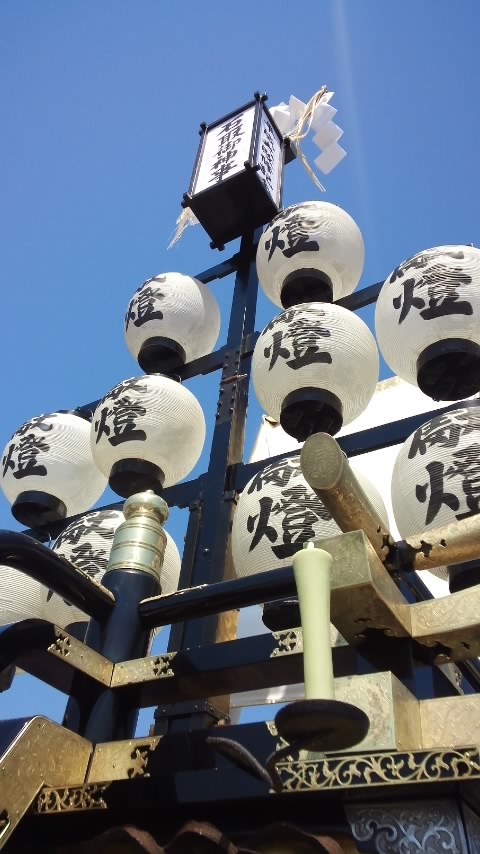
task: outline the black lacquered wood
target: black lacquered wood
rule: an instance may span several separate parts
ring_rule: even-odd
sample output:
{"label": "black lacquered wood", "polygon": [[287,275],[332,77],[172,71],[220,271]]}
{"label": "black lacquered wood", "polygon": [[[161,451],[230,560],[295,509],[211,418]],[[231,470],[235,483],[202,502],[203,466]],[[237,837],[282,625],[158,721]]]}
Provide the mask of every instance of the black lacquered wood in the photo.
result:
{"label": "black lacquered wood", "polygon": [[193,618],[199,618],[236,608],[240,608],[295,595],[296,589],[292,567],[284,567],[279,569],[231,580],[198,586],[141,602],[139,606],[140,619],[143,625],[151,628]]}

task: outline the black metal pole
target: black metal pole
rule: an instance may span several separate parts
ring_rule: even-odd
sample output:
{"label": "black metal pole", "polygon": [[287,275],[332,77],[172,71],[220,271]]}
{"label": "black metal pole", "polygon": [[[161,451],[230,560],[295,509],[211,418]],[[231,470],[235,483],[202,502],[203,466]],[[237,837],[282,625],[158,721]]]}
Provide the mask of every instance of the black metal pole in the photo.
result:
{"label": "black metal pole", "polygon": [[[228,494],[233,489],[228,477],[233,473],[233,466],[241,462],[242,457],[250,372],[250,360],[242,358],[242,352],[246,339],[254,330],[258,283],[255,264],[256,247],[261,235],[261,228],[242,237],[237,263],[237,268],[223,370],[221,375],[216,420],[208,469],[203,485],[203,520],[191,578],[191,585],[211,584],[221,580],[224,572],[232,512],[232,503]],[[216,615],[205,619],[193,619],[184,626],[180,641],[180,649],[215,642],[218,620]]]}
{"label": "black metal pole", "polygon": [[284,567],[278,569],[232,580],[203,585],[171,594],[155,600],[142,602],[139,607],[139,614],[142,625],[149,628],[194,618],[202,619],[210,615],[237,608],[241,608],[294,595],[296,590],[292,567]]}
{"label": "black metal pole", "polygon": [[[115,596],[115,606],[108,620],[102,626],[96,621],[91,621],[84,642],[114,663],[144,657],[148,651],[152,631],[141,622],[139,612],[139,603],[144,598],[157,595],[160,591],[160,585],[157,579],[151,574],[135,569],[117,569],[106,573],[102,583]],[[80,674],[74,682],[64,717],[64,725],[95,743],[134,737],[138,714],[135,692],[114,692],[111,688],[98,691],[89,687],[89,697],[85,697],[86,679]]]}
{"label": "black metal pole", "polygon": [[[188,571],[191,585],[210,584],[221,581],[225,571],[235,494],[233,483],[234,468],[242,461],[251,361],[245,351],[252,348],[258,287],[255,262],[256,247],[262,231],[259,227],[242,237],[239,252],[235,259],[236,273],[227,339],[223,352],[224,356],[220,382],[215,426],[212,441],[208,470],[201,479],[198,512],[199,527],[193,518],[189,529],[189,553],[188,568],[184,560],[182,576]],[[220,625],[218,611],[201,618],[192,613],[190,621],[176,627],[169,645],[169,651],[215,643]],[[174,706],[171,710],[171,730],[209,726],[215,718],[215,714],[200,714],[194,707],[189,715],[182,709],[178,719]],[[157,709],[156,716],[164,713]]]}
{"label": "black metal pole", "polygon": [[[110,554],[108,569],[103,578],[104,585],[114,596],[115,606],[108,620],[102,625],[94,621],[90,623],[86,636],[86,643],[114,664],[127,660],[146,657],[152,632],[141,624],[138,607],[143,598],[157,595],[161,590],[160,574],[167,540],[163,524],[168,515],[168,508],[164,500],[150,490],[130,495],[123,507],[125,521],[116,529]],[[138,688],[119,693],[110,688],[97,687],[86,706],[84,701],[83,684],[81,678],[73,690],[65,715],[65,724],[95,743],[134,737],[138,712]]]}

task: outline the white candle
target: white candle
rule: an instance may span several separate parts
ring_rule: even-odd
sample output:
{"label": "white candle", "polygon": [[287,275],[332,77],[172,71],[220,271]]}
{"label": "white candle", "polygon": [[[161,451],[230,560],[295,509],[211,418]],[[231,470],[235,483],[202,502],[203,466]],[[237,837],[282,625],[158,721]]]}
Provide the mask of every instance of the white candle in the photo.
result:
{"label": "white candle", "polygon": [[292,561],[298,595],[303,636],[305,699],[334,699],[334,685],[330,631],[330,573],[333,557],[327,552],[314,546],[314,542],[304,543],[304,548],[295,554]]}

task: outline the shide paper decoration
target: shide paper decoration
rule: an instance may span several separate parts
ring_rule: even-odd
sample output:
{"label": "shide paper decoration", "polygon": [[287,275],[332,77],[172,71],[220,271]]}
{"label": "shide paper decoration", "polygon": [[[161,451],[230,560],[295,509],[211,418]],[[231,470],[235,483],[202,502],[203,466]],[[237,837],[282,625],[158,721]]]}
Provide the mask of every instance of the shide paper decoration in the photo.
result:
{"label": "shide paper decoration", "polygon": [[206,285],[194,278],[174,272],[168,272],[148,279],[140,286],[130,301],[126,314],[124,328],[127,347],[145,373],[168,373],[191,361],[212,352],[217,340],[220,328],[220,312],[217,302]]}
{"label": "shide paper decoration", "polygon": [[[115,531],[124,520],[123,511],[111,509],[92,512],[72,522],[57,539],[53,547],[55,552],[68,560],[78,569],[83,571],[96,581],[100,583],[107,568]],[[83,611],[71,605],[54,592],[42,587],[42,596],[45,618],[63,628],[71,624],[90,619]],[[175,592],[178,586],[181,563],[177,547],[171,536],[165,531],[167,539],[163,565],[161,571],[161,587],[164,594]]]}
{"label": "shide paper decoration", "polygon": [[158,490],[176,483],[188,474],[196,464],[203,448],[205,436],[205,419],[200,405],[192,393],[179,383],[168,377],[159,375],[151,375],[124,380],[106,395],[98,405],[93,417],[91,432],[91,444],[94,460],[104,475],[108,477],[111,488],[124,498],[147,489]]}
{"label": "shide paper decoration", "polygon": [[390,368],[403,379],[419,387],[426,394],[436,400],[461,400],[480,391],[480,249],[471,246],[448,245],[426,250],[402,262],[385,281],[377,301],[375,317],[376,333],[379,347]]}
{"label": "shide paper decoration", "polygon": [[266,229],[259,242],[256,259],[257,272],[260,284],[268,298],[276,305],[286,308],[303,302],[324,301],[335,301],[352,293],[361,278],[364,262],[364,244],[360,230],[349,214],[339,207],[328,202],[310,201],[291,206],[280,212]]}
{"label": "shide paper decoration", "polygon": [[252,378],[256,396],[266,414],[280,423],[285,431],[299,441],[304,441],[312,433],[323,431],[332,435],[355,418],[365,409],[374,393],[378,377],[379,361],[375,340],[365,323],[353,313],[339,306],[320,303],[307,303],[286,311],[274,318],[259,335],[252,358]]}
{"label": "shide paper decoration", "polygon": [[[480,509],[480,407],[474,402],[437,416],[419,427],[402,445],[395,462],[391,481],[392,504],[396,523],[401,536],[405,537],[442,526],[477,514]],[[465,586],[480,582],[479,563],[475,562],[470,565],[462,564],[463,570],[450,567],[450,588],[452,592]]]}
{"label": "shide paper decoration", "polygon": [[21,426],[8,441],[2,456],[2,470],[1,487],[12,507],[13,516],[22,523],[33,527],[82,513],[91,508],[101,496],[106,486],[106,480],[94,463],[90,446],[90,423],[79,415],[65,412],[59,412],[32,418]]}
{"label": "shide paper decoration", "polygon": [[298,155],[307,172],[319,189],[325,191],[309,164],[300,147],[301,141],[306,138],[311,131],[316,131],[311,141],[322,151],[314,160],[316,167],[324,174],[329,174],[333,169],[346,156],[346,152],[337,142],[343,134],[342,129],[331,121],[338,111],[329,103],[334,94],[324,86],[306,103],[292,95],[288,104],[282,102],[278,105],[271,108],[270,112],[279,129],[290,141],[295,147]]}

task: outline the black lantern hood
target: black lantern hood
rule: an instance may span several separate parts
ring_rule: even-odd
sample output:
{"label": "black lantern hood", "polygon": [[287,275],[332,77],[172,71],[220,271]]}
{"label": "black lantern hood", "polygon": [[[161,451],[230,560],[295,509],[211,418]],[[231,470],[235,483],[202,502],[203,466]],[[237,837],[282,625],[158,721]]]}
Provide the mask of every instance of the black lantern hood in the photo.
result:
{"label": "black lantern hood", "polygon": [[22,524],[35,528],[54,522],[61,521],[67,517],[67,508],[63,501],[56,496],[42,491],[28,490],[20,493],[14,502],[11,509],[12,514],[16,520]]}
{"label": "black lantern hood", "polygon": [[186,362],[186,356],[185,351],[181,345],[176,341],[170,338],[161,336],[155,336],[146,340],[142,345],[138,354],[138,362],[143,371],[147,374],[162,374],[167,375],[183,367]]}
{"label": "black lantern hood", "polygon": [[287,276],[284,281],[281,292],[281,300],[283,308],[287,309],[299,304],[315,302],[325,302],[329,303],[333,302],[333,289],[331,279],[324,273],[319,270],[312,268],[305,268],[296,270]]}
{"label": "black lantern hood", "polygon": [[136,458],[125,458],[115,463],[112,467],[109,479],[109,485],[114,492],[123,497],[127,498],[137,493],[143,492],[147,490],[152,490],[156,493],[161,492],[165,478],[164,473],[160,467],[151,462]]}
{"label": "black lantern hood", "polygon": [[417,380],[420,390],[433,399],[439,401],[449,401],[460,400],[470,397],[480,391],[480,346],[472,341],[460,338],[449,338],[434,343],[423,350],[417,360]]}
{"label": "black lantern hood", "polygon": [[343,422],[343,408],[341,400],[334,394],[324,389],[304,387],[289,393],[283,402],[280,418],[280,423],[284,431],[301,443],[314,433],[323,432],[335,435],[341,429]]}

